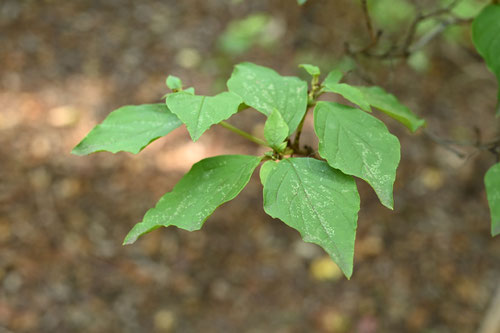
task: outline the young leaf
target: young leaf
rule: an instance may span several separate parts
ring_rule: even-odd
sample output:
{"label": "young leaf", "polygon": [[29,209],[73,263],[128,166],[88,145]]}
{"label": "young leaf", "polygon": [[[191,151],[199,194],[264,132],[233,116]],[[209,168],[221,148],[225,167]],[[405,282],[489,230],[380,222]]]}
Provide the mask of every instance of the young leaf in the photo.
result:
{"label": "young leaf", "polygon": [[343,83],[331,84],[326,82],[324,83],[325,91],[339,94],[351,102],[358,105],[363,111],[371,112],[370,104],[368,102],[361,91],[356,87]]}
{"label": "young leaf", "polygon": [[204,159],[194,165],[191,169],[179,182],[171,192],[165,194],[158,202],[155,207],[149,210],[145,215],[142,222],[135,225],[125,238],[124,245],[133,243],[142,235],[160,227],[176,226],[189,231],[199,230],[205,221],[215,210],[220,205],[235,198],[247,184],[254,170],[260,163],[261,157],[241,155],[224,155]]}
{"label": "young leaf", "polygon": [[490,168],[487,172],[484,179],[486,188],[487,197],[489,204],[491,216],[491,232],[492,236],[500,235],[500,163],[497,163]]}
{"label": "young leaf", "polygon": [[264,135],[270,147],[279,152],[286,148],[286,142],[283,148],[283,144],[287,137],[289,132],[288,127],[278,110],[274,109],[271,114],[268,118],[265,124],[264,131]]}
{"label": "young leaf", "polygon": [[309,74],[312,76],[319,76],[321,73],[319,67],[313,65],[307,64],[300,64],[299,66],[300,68],[304,68],[308,74]]}
{"label": "young leaf", "polygon": [[491,4],[483,9],[473,22],[472,27],[472,38],[475,46],[480,55],[484,58],[488,67],[495,75],[499,84],[497,107],[496,115],[500,117],[500,4]]}
{"label": "young leaf", "polygon": [[245,103],[268,116],[271,114],[274,109],[278,109],[289,128],[289,134],[293,133],[297,127],[306,111],[307,103],[307,83],[295,77],[287,77],[281,76],[273,70],[268,68],[247,62],[236,65],[231,77],[227,82],[228,90],[242,97]]}
{"label": "young leaf", "polygon": [[330,71],[327,76],[323,82],[323,85],[326,86],[330,86],[338,84],[344,75],[344,74],[341,70],[335,69],[331,71]]}
{"label": "young leaf", "polygon": [[357,216],[360,206],[360,200],[354,179],[328,166],[326,162],[310,158],[289,158],[281,161],[270,171],[264,181],[264,209],[271,217],[278,218],[291,227],[299,231],[304,241],[317,244],[324,248],[349,279],[352,274],[355,234],[357,226]]}
{"label": "young leaf", "polygon": [[384,206],[393,209],[393,185],[396,175],[396,171],[400,158],[400,145],[398,139],[389,132],[383,122],[359,109],[336,103],[326,102],[319,102],[314,111],[314,127],[319,140],[319,154],[326,159],[329,165],[347,174],[358,177],[368,182],[375,191]]}
{"label": "young leaf", "polygon": [[189,93],[180,92],[169,95],[166,100],[166,103],[172,112],[176,114],[183,123],[186,124],[188,130],[193,141],[197,141],[201,135],[213,125],[227,119],[238,111],[238,107],[242,102],[241,98],[237,95],[229,92],[224,92],[212,97],[202,96],[196,96]]}
{"label": "young leaf", "polygon": [[413,132],[425,124],[424,120],[418,117],[408,108],[399,102],[397,98],[393,95],[388,93],[382,88],[377,86],[371,87],[357,87],[362,93],[369,104],[385,113],[389,116],[399,121]]}
{"label": "young leaf", "polygon": [[166,80],[166,83],[167,87],[173,91],[177,91],[182,90],[182,83],[181,79],[175,76],[169,75]]}
{"label": "young leaf", "polygon": [[154,140],[167,134],[181,125],[183,123],[163,104],[144,104],[146,105],[128,106],[124,106],[110,113],[102,123],[94,127],[89,133],[71,152],[76,155],[86,155],[94,152],[107,151],[114,153],[121,151],[125,151],[136,154]]}

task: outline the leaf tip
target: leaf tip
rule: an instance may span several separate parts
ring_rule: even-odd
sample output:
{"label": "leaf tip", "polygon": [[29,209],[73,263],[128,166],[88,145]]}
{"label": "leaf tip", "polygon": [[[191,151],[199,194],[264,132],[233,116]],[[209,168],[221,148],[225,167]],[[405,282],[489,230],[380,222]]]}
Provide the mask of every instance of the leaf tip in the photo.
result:
{"label": "leaf tip", "polygon": [[498,236],[500,233],[500,222],[499,220],[497,224],[496,222],[496,226],[494,223],[492,224],[491,233],[492,237]]}
{"label": "leaf tip", "polygon": [[125,238],[122,244],[124,246],[126,245],[130,245],[136,242],[138,238],[138,236],[129,232],[129,233]]}

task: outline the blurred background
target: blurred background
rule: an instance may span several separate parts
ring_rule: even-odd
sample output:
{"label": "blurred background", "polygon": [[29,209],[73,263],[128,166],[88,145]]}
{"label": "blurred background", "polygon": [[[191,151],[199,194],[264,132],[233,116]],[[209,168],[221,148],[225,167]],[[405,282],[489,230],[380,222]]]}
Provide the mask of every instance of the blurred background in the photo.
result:
{"label": "blurred background", "polygon": [[[346,41],[352,51],[362,49],[371,42],[359,1],[310,0],[302,7],[291,0],[186,0],[182,1],[0,0],[0,332],[429,332],[476,332],[484,319],[500,280],[500,240],[489,235],[490,220],[482,175],[495,161],[494,156],[471,147],[459,147],[460,155],[430,139],[429,134],[458,141],[494,138],[498,124],[493,116],[498,85],[471,44],[469,23],[445,26],[440,16],[419,24],[414,41],[440,32],[405,59],[355,55],[356,68],[346,79],[350,84],[380,84],[428,122],[427,130],[412,134],[396,122],[378,113],[402,143],[402,158],[395,186],[395,211],[382,207],[368,185],[358,181],[362,202],[356,243],[354,274],[349,282],[319,247],[302,242],[297,232],[264,214],[260,184],[256,173],[245,190],[237,198],[219,208],[200,231],[190,233],[173,227],[158,229],[129,247],[120,245],[129,228],[200,159],[220,154],[263,152],[257,146],[221,128],[213,127],[194,145],[183,127],[156,141],[138,155],[101,153],[83,157],[70,155],[71,148],[110,112],[123,105],[160,102],[167,90],[164,80],[169,73],[180,77],[200,94],[214,94],[222,91],[235,63],[250,61],[276,69],[280,74],[306,76],[297,66],[300,62],[318,65],[325,72],[346,61]],[[372,0],[369,7],[375,29],[384,31],[374,52],[382,52],[402,43],[415,15],[448,5],[451,1],[406,1]],[[230,122],[260,136],[262,132],[264,116],[245,110]],[[461,0],[453,10],[454,17],[473,18],[487,1]],[[305,139],[313,142],[311,120],[307,119]]]}

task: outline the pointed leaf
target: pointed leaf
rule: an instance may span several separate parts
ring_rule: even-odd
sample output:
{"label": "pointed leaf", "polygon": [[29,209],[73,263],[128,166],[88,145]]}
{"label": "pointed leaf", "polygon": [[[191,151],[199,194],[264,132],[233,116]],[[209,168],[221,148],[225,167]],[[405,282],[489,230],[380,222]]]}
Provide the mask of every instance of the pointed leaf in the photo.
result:
{"label": "pointed leaf", "polygon": [[193,141],[198,140],[201,135],[213,125],[227,119],[232,115],[238,112],[238,108],[242,101],[238,95],[228,92],[224,92],[212,97],[202,96],[196,96],[189,93],[180,92],[172,94],[167,97],[166,103],[172,112],[176,114],[181,121],[185,124]]}
{"label": "pointed leaf", "polygon": [[500,235],[500,163],[497,163],[490,168],[487,172],[485,176],[485,182],[487,197],[489,204],[491,216],[491,232],[492,236]]}
{"label": "pointed leaf", "polygon": [[488,67],[496,76],[499,86],[496,115],[500,117],[500,4],[491,4],[483,9],[473,22],[472,27],[472,38],[475,46],[479,53],[485,60]]}
{"label": "pointed leaf", "polygon": [[341,70],[335,69],[331,71],[330,71],[327,76],[323,82],[323,85],[326,86],[331,86],[339,83],[342,78],[344,75],[344,74]]}
{"label": "pointed leaf", "polygon": [[144,104],[146,105],[128,106],[124,106],[110,113],[102,123],[94,127],[89,133],[71,152],[76,155],[86,155],[94,152],[107,151],[114,153],[121,151],[125,151],[136,154],[154,140],[167,134],[181,125],[181,121],[163,104]]}
{"label": "pointed leaf", "polygon": [[271,114],[274,109],[278,109],[289,128],[289,134],[293,133],[297,127],[306,111],[307,103],[307,83],[295,77],[289,77],[281,76],[273,70],[268,68],[247,62],[236,65],[231,77],[227,82],[228,90],[242,97],[245,103],[268,116]]}
{"label": "pointed leaf", "polygon": [[425,124],[424,120],[418,117],[408,108],[399,102],[397,98],[393,95],[388,93],[382,88],[377,86],[371,87],[357,87],[363,94],[368,103],[373,107],[374,107],[385,113],[391,117],[399,121],[413,132]]}
{"label": "pointed leaf", "polygon": [[349,279],[352,274],[355,234],[357,226],[357,216],[360,206],[360,200],[354,179],[328,166],[326,162],[310,158],[289,158],[281,161],[270,171],[264,183],[264,208],[267,214],[284,222],[291,227],[299,231],[304,241],[317,244],[324,248]]}
{"label": "pointed leaf", "polygon": [[182,90],[182,83],[181,79],[175,76],[171,75],[169,75],[166,80],[166,84],[168,88],[174,91],[177,91]]}
{"label": "pointed leaf", "polygon": [[325,83],[325,91],[339,94],[351,102],[359,106],[363,111],[371,112],[370,105],[361,91],[356,87],[343,83],[339,83],[333,84]]}
{"label": "pointed leaf", "polygon": [[304,68],[308,74],[309,74],[312,76],[319,76],[321,73],[319,67],[309,64],[301,64],[300,63],[299,68]]}
{"label": "pointed leaf", "polygon": [[241,155],[224,155],[204,159],[194,165],[191,169],[179,182],[171,192],[165,194],[158,202],[155,207],[149,210],[145,215],[142,222],[135,225],[124,240],[124,244],[132,244],[142,235],[160,227],[175,226],[190,231],[199,230],[205,221],[215,210],[220,205],[235,198],[247,184],[254,170],[260,163],[261,157]]}
{"label": "pointed leaf", "polygon": [[276,150],[276,151],[280,151],[282,144],[288,136],[288,127],[286,123],[279,112],[275,109],[268,118],[265,124],[264,131],[264,136],[270,147]]}
{"label": "pointed leaf", "polygon": [[383,122],[359,109],[336,103],[326,102],[319,102],[314,111],[314,127],[319,140],[319,154],[328,161],[329,165],[347,174],[358,177],[368,182],[375,191],[382,204],[393,210],[393,185],[396,175],[396,171],[400,158],[400,145],[398,139],[389,132]]}

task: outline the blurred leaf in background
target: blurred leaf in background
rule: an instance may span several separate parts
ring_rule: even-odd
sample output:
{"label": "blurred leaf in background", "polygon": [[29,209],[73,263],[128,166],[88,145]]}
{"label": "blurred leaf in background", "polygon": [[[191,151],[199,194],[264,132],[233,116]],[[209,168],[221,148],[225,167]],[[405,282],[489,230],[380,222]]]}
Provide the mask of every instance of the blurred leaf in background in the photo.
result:
{"label": "blurred leaf in background", "polygon": [[283,34],[285,29],[281,23],[276,18],[264,13],[254,13],[244,18],[230,22],[219,38],[218,43],[219,49],[228,54],[233,55],[240,55],[249,51],[252,47],[257,46],[268,48],[272,47]]}
{"label": "blurred leaf in background", "polygon": [[395,1],[387,0],[368,1],[369,9],[376,26],[381,29],[391,32],[397,32],[401,30],[401,27],[405,25],[412,20],[416,13],[415,7],[407,0]]}

